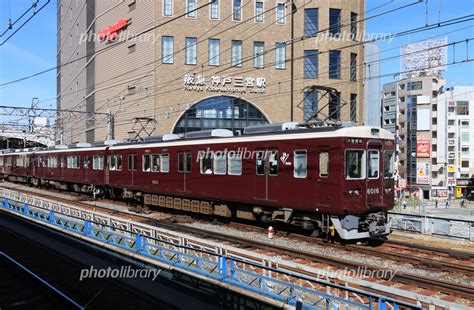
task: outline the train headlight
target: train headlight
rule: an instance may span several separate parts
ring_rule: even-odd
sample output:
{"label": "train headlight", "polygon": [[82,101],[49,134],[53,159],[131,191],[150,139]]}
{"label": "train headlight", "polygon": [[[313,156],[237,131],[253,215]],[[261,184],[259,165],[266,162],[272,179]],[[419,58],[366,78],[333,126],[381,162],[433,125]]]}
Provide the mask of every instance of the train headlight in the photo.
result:
{"label": "train headlight", "polygon": [[358,196],[360,195],[360,191],[357,189],[355,190],[349,190],[348,193],[350,196]]}

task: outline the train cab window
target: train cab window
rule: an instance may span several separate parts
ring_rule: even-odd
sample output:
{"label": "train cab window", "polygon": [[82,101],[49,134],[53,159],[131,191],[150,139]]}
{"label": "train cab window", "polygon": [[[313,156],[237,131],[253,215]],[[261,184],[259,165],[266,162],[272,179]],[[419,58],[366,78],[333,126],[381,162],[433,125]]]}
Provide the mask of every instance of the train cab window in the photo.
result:
{"label": "train cab window", "polygon": [[101,155],[94,155],[93,158],[93,170],[103,170],[104,166],[104,157]]}
{"label": "train cab window", "polygon": [[128,157],[128,170],[132,170],[135,171],[136,169],[136,154],[129,154]]}
{"label": "train cab window", "polygon": [[259,175],[264,175],[266,172],[265,158],[266,152],[264,151],[258,151],[256,155],[256,174]]}
{"label": "train cab window", "polygon": [[384,154],[384,169],[384,178],[393,178],[394,176],[394,153],[391,151],[385,151]]}
{"label": "train cab window", "polygon": [[200,173],[203,174],[212,174],[213,172],[213,158],[212,154],[208,153],[204,155],[206,156],[200,158]]}
{"label": "train cab window", "polygon": [[371,179],[378,179],[380,175],[380,158],[379,151],[375,150],[370,150],[368,153],[368,162],[369,160],[368,167],[368,178]]}
{"label": "train cab window", "polygon": [[214,155],[214,173],[217,175],[225,175],[227,171],[227,165],[226,154],[222,152],[220,152],[215,154]]}
{"label": "train cab window", "polygon": [[323,152],[319,153],[319,176],[322,177],[328,177],[329,169],[329,153],[327,152]]}
{"label": "train cab window", "polygon": [[152,161],[152,172],[159,172],[160,170],[160,155],[151,155]]}
{"label": "train cab window", "polygon": [[305,150],[298,150],[294,151],[294,177],[297,178],[306,178],[307,176],[307,151]]}
{"label": "train cab window", "polygon": [[84,155],[83,158],[83,168],[85,169],[89,169],[89,163],[90,165],[89,157],[88,155]]}
{"label": "train cab window", "polygon": [[151,155],[143,155],[143,171],[146,172],[151,172]]}
{"label": "train cab window", "polygon": [[366,164],[365,151],[361,150],[346,150],[346,179],[364,179],[366,171]]}
{"label": "train cab window", "polygon": [[238,176],[242,175],[242,155],[241,153],[233,152],[229,152],[228,155],[228,174],[231,175],[238,175]]}
{"label": "train cab window", "polygon": [[160,159],[160,172],[164,173],[168,173],[169,171],[169,154],[161,154]]}
{"label": "train cab window", "polygon": [[269,175],[278,175],[278,159],[279,161],[278,155],[278,151],[272,151],[271,153],[270,151],[269,164]]}

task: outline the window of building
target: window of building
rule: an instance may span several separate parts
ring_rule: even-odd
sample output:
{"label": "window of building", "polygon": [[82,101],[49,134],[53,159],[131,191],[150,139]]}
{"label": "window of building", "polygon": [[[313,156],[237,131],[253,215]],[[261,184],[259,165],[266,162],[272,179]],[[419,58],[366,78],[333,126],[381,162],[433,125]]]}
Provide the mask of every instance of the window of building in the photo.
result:
{"label": "window of building", "polygon": [[339,35],[340,35],[341,27],[341,10],[339,9],[333,9],[331,8],[329,12],[329,34],[334,36]]}
{"label": "window of building", "polygon": [[363,150],[346,150],[346,179],[365,179],[365,174],[366,166],[365,153]]}
{"label": "window of building", "polygon": [[294,151],[294,177],[297,178],[306,178],[307,176],[307,151],[305,150],[298,150]]}
{"label": "window of building", "polygon": [[160,172],[164,173],[168,173],[169,171],[170,160],[169,159],[169,154],[161,154],[160,157]]}
{"label": "window of building", "polygon": [[234,67],[241,67],[242,65],[242,41],[238,40],[232,40],[231,43],[231,65]]}
{"label": "window of building", "polygon": [[131,44],[133,45],[128,46],[128,52],[129,54],[135,52],[136,50],[136,44]]}
{"label": "window of building", "polygon": [[469,154],[469,148],[467,147],[462,147],[461,150],[461,154],[464,156],[468,156]]}
{"label": "window of building", "polygon": [[197,63],[197,38],[193,37],[186,37],[185,40],[185,64],[189,64],[194,65]]}
{"label": "window of building", "polygon": [[318,9],[316,8],[313,8],[309,9],[305,9],[304,12],[305,16],[304,17],[304,35],[309,36],[311,36],[317,34],[318,30]]}
{"label": "window of building", "polygon": [[264,42],[254,42],[254,67],[257,68],[264,68]]}
{"label": "window of building", "polygon": [[219,19],[219,0],[211,0],[210,9],[210,19]]}
{"label": "window of building", "polygon": [[128,170],[132,171],[136,171],[136,161],[137,157],[136,154],[129,154],[128,157]]}
{"label": "window of building", "polygon": [[371,179],[378,179],[379,177],[379,172],[380,160],[379,151],[375,150],[371,150],[368,152],[369,160],[369,171],[368,178]]}
{"label": "window of building", "polygon": [[233,152],[229,152],[228,155],[228,174],[231,175],[242,175],[242,155],[241,153]]}
{"label": "window of building", "polygon": [[422,81],[418,81],[414,82],[408,82],[407,85],[407,91],[417,90],[421,90],[422,88]]}
{"label": "window of building", "polygon": [[351,30],[351,34],[352,40],[357,41],[357,17],[358,17],[357,13],[351,12],[351,26],[350,24]]}
{"label": "window of building", "polygon": [[264,20],[264,5],[262,1],[256,1],[255,4],[255,22],[263,22]]}
{"label": "window of building", "polygon": [[132,1],[132,2],[128,4],[128,6],[129,12],[130,12],[136,9],[136,1]]}
{"label": "window of building", "polygon": [[173,14],[173,0],[163,0],[163,16],[172,16]]}
{"label": "window of building", "polygon": [[329,51],[329,78],[332,79],[339,79],[341,78],[340,73],[341,68],[340,63],[340,56],[341,52],[337,50],[333,50]]}
{"label": "window of building", "polygon": [[304,53],[304,78],[317,78],[318,76],[318,50],[305,50]]}
{"label": "window of building", "polygon": [[146,154],[148,155],[143,155],[143,171],[146,172],[151,172],[151,155]]}
{"label": "window of building", "polygon": [[328,107],[329,111],[329,115],[328,115],[330,119],[339,120],[340,118],[340,107],[341,109],[340,102],[340,93],[335,93],[337,94],[331,93],[329,95],[329,102]]}
{"label": "window of building", "polygon": [[174,61],[174,56],[173,58],[174,50],[174,37],[172,36],[163,36],[162,39],[162,63],[167,64],[172,64]]}
{"label": "window of building", "polygon": [[462,137],[461,141],[464,142],[469,142],[469,138],[470,134],[468,133],[462,133],[461,137],[462,135]]}
{"label": "window of building", "polygon": [[312,119],[315,115],[318,110],[318,93],[315,91],[305,91],[304,94],[304,118],[306,121]]}
{"label": "window of building", "polygon": [[218,39],[209,39],[208,42],[208,49],[209,49],[208,53],[208,57],[209,65],[212,66],[218,66],[220,63],[220,40]]}
{"label": "window of building", "polygon": [[456,102],[457,106],[457,114],[460,115],[469,115],[469,102],[467,101],[458,101]]}
{"label": "window of building", "polygon": [[329,153],[327,152],[323,152],[319,153],[319,176],[322,177],[328,177],[329,159]]}
{"label": "window of building", "polygon": [[197,9],[196,2],[198,0],[187,0],[186,11],[188,19],[189,18],[196,18],[196,7]]}
{"label": "window of building", "polygon": [[276,14],[276,23],[279,24],[285,24],[286,22],[286,14],[285,3],[277,3]]}
{"label": "window of building", "polygon": [[286,65],[286,44],[284,43],[278,43],[277,41],[275,51],[275,68],[278,69],[285,69]]}
{"label": "window of building", "polygon": [[203,174],[213,174],[213,158],[212,154],[206,154],[206,155],[200,158],[200,173]]}
{"label": "window of building", "polygon": [[461,163],[461,167],[464,168],[469,168],[469,161],[465,160],[464,159]]}
{"label": "window of building", "polygon": [[350,97],[350,120],[354,122],[357,122],[357,94],[351,94]]}
{"label": "window of building", "polygon": [[225,175],[227,171],[227,163],[226,154],[223,152],[220,153],[220,154],[216,152],[216,153],[214,156],[214,173],[217,175]]}
{"label": "window of building", "polygon": [[350,56],[350,80],[352,81],[356,81],[357,79],[357,54],[355,53],[351,53]]}
{"label": "window of building", "polygon": [[130,95],[128,96],[136,94],[136,87],[134,86],[130,86],[128,87],[127,88],[127,95]]}
{"label": "window of building", "polygon": [[233,0],[233,20],[236,21],[241,21],[241,0]]}

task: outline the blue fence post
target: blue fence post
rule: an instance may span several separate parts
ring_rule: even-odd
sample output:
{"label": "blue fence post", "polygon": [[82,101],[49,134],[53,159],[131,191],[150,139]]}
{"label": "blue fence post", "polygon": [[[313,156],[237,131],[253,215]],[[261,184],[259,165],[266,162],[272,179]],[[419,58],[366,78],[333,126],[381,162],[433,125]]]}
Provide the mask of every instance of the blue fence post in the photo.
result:
{"label": "blue fence post", "polygon": [[230,259],[230,277],[233,281],[234,280],[235,274],[235,265],[234,260]]}
{"label": "blue fence post", "polygon": [[7,197],[5,197],[3,202],[3,206],[6,207],[8,207],[8,202],[9,204],[8,200],[9,201]]}
{"label": "blue fence post", "polygon": [[24,214],[29,215],[29,211],[28,204],[26,203],[24,203],[23,212]]}
{"label": "blue fence post", "polygon": [[227,260],[225,256],[220,256],[219,259],[219,267],[220,275],[222,279],[223,280],[227,275]]}
{"label": "blue fence post", "polygon": [[49,222],[54,223],[55,223],[54,212],[52,211],[50,211],[49,216]]}
{"label": "blue fence post", "polygon": [[386,306],[385,299],[382,297],[380,297],[379,300],[379,305],[378,309],[381,310],[386,310]]}
{"label": "blue fence post", "polygon": [[137,234],[136,237],[136,251],[139,252],[143,249],[144,246],[143,237],[141,234]]}
{"label": "blue fence post", "polygon": [[91,231],[91,225],[90,221],[86,220],[84,220],[84,224],[83,228],[84,227],[83,231],[85,235],[90,235]]}
{"label": "blue fence post", "polygon": [[393,306],[393,310],[398,310],[399,308],[398,304],[395,302],[394,302]]}

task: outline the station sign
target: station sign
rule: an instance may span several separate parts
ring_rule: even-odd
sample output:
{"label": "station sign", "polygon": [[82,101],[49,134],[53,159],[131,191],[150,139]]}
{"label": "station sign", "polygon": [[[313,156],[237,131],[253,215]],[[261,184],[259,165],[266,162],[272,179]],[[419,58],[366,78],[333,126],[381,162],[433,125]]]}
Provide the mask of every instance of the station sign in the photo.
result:
{"label": "station sign", "polygon": [[219,76],[215,75],[207,78],[202,75],[198,75],[190,74],[183,77],[184,89],[185,91],[200,92],[212,92],[234,94],[242,94],[246,93],[257,94],[266,94],[266,78],[262,77],[244,77],[240,76],[236,77],[228,76]]}

